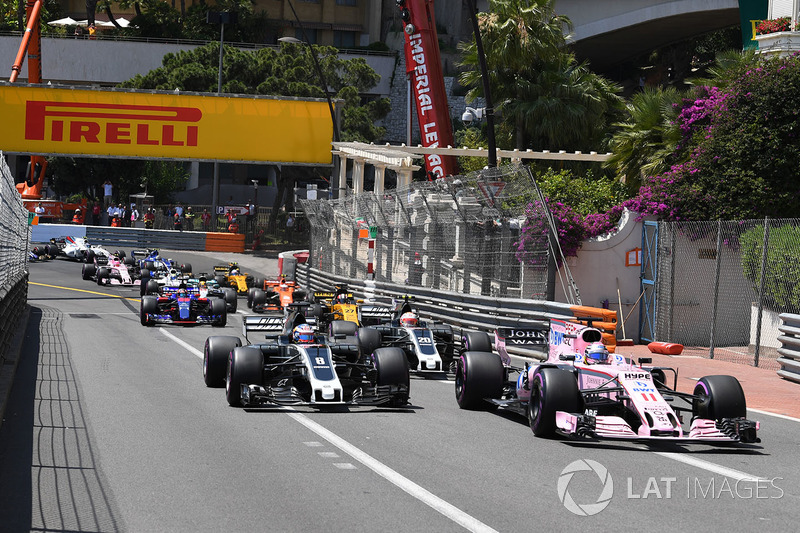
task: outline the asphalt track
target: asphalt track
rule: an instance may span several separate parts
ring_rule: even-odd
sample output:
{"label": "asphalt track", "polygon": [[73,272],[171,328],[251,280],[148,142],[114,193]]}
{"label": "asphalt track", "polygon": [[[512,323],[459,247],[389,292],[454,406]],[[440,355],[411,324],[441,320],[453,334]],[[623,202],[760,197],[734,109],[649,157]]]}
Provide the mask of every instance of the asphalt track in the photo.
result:
{"label": "asphalt track", "polygon": [[[660,445],[536,439],[522,418],[509,414],[458,410],[451,380],[412,378],[410,407],[404,409],[360,408],[319,411],[307,408],[246,410],[227,407],[223,390],[206,388],[202,380],[201,351],[207,335],[240,335],[241,315],[230,318],[227,328],[165,326],[146,329],[138,323],[138,290],[100,287],[80,279],[80,264],[60,260],[30,265],[29,316],[19,365],[0,431],[0,529],[4,531],[323,531],[515,531],[520,529],[613,531],[694,529],[796,531],[800,514],[799,421],[752,412],[750,417],[762,421],[761,444],[744,446]],[[192,263],[195,271],[208,270],[218,261],[207,254],[174,253],[177,260]],[[276,261],[241,262],[247,271],[269,276],[277,271]]]}

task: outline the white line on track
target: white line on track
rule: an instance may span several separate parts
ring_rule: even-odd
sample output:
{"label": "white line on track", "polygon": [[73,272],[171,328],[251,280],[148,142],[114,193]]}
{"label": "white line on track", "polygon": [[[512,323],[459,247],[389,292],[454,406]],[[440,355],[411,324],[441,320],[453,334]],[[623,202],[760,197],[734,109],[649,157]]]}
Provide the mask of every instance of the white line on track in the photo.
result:
{"label": "white line on track", "polygon": [[655,452],[657,455],[693,466],[724,476],[738,480],[745,481],[756,481],[765,479],[733,469],[721,466],[683,453],[667,452]]}
{"label": "white line on track", "polygon": [[[301,413],[294,412],[291,407],[283,407],[287,415],[351,457],[410,495],[471,532],[490,533],[498,533],[494,529],[435,495],[374,458]],[[180,339],[163,328],[159,328],[160,332],[198,357],[203,358],[203,352]]]}
{"label": "white line on track", "polygon": [[800,418],[790,416],[757,409],[749,408],[746,410],[761,414],[775,417],[796,422],[800,422]]}

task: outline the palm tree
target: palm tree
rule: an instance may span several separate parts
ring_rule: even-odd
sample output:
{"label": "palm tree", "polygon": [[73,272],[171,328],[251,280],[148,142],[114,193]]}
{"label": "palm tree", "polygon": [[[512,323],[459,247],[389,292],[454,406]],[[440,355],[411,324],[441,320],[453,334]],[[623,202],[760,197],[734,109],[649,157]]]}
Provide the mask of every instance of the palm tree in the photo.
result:
{"label": "palm tree", "polygon": [[[490,66],[490,87],[504,120],[512,121],[515,127],[515,143],[517,148],[592,148],[591,143],[597,140],[598,127],[603,128],[609,112],[621,106],[617,86],[590,72],[586,64],[578,64],[573,55],[567,52],[564,31],[570,29],[571,23],[567,17],[554,14],[554,0],[490,0],[489,13],[479,13],[479,24],[487,60]],[[467,94],[468,101],[483,94],[474,41],[461,46],[463,54],[461,66],[465,68],[459,79],[461,84],[470,88]]]}
{"label": "palm tree", "polygon": [[618,130],[612,137],[609,148],[613,154],[603,165],[607,168],[613,169],[620,181],[638,189],[642,178],[648,175],[658,175],[668,170],[680,139],[680,131],[674,122],[682,96],[674,87],[662,88],[648,88],[632,97],[627,106],[628,120],[613,124]]}

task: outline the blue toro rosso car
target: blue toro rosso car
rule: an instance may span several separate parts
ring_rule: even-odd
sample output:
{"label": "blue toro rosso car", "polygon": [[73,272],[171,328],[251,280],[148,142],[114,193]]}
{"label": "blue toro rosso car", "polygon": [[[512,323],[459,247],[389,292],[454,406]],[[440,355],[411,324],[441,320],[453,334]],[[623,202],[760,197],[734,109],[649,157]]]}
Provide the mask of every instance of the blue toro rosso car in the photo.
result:
{"label": "blue toro rosso car", "polygon": [[145,326],[152,326],[159,323],[191,325],[200,324],[210,324],[217,327],[224,327],[227,322],[226,302],[223,298],[215,297],[201,296],[199,288],[195,286],[191,287],[183,286],[181,287],[163,287],[160,295],[144,295],[141,300],[140,314],[141,324]]}

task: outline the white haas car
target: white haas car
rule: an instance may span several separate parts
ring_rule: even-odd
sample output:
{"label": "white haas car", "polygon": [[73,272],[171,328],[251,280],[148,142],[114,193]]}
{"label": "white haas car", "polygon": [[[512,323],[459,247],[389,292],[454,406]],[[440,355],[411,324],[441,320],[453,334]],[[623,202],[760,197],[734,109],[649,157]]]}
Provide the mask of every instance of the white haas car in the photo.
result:
{"label": "white haas car", "polygon": [[[455,391],[460,408],[479,408],[492,405],[512,410],[527,417],[533,433],[538,436],[550,436],[556,433],[572,437],[635,440],[660,440],[716,443],[731,442],[751,443],[760,441],[757,436],[760,423],[747,419],[745,395],[737,379],[726,375],[714,375],[700,378],[691,394],[677,391],[677,371],[671,368],[642,366],[651,362],[651,358],[640,358],[637,364],[619,354],[609,352],[602,343],[602,333],[593,327],[561,320],[551,320],[549,328],[497,329],[495,343],[499,355],[491,352],[491,345],[487,335],[473,332],[464,335],[464,350],[458,361]],[[530,347],[547,347],[548,357],[544,362],[513,367],[506,348],[512,345]],[[674,375],[673,387],[667,386],[666,372]]]}

